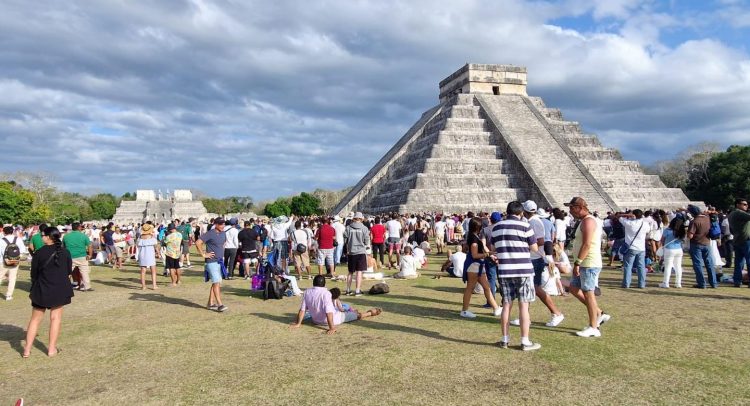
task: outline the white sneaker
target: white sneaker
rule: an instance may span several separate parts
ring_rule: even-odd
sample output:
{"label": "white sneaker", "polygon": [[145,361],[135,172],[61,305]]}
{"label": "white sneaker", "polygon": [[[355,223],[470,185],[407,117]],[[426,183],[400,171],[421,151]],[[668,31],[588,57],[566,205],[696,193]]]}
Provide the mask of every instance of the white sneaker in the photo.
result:
{"label": "white sneaker", "polygon": [[545,325],[549,327],[555,327],[559,325],[565,318],[564,314],[556,315],[553,314],[549,322],[548,321]]}
{"label": "white sneaker", "polygon": [[657,286],[660,288],[669,288],[669,285],[663,284],[665,283],[661,283]]}
{"label": "white sneaker", "polygon": [[525,351],[532,351],[537,350],[541,348],[541,344],[532,342],[528,345],[522,343],[521,346],[522,350]]}
{"label": "white sneaker", "polygon": [[495,317],[499,317],[502,313],[502,306],[498,306],[493,312],[493,314]]}
{"label": "white sneaker", "polygon": [[601,337],[601,333],[599,329],[596,329],[592,327],[588,326],[584,330],[576,332],[576,336],[577,335],[581,337]]}
{"label": "white sneaker", "polygon": [[609,314],[602,312],[602,314],[598,317],[597,322],[597,326],[600,326],[611,319],[611,317]]}
{"label": "white sneaker", "polygon": [[6,296],[5,299],[6,301],[10,301],[14,299],[13,298],[12,296]]}
{"label": "white sneaker", "polygon": [[520,326],[520,319],[514,319],[509,322],[510,324],[511,325],[516,326]]}
{"label": "white sneaker", "polygon": [[476,315],[470,311],[466,310],[467,311],[462,311],[460,312],[460,316],[466,318],[476,318]]}

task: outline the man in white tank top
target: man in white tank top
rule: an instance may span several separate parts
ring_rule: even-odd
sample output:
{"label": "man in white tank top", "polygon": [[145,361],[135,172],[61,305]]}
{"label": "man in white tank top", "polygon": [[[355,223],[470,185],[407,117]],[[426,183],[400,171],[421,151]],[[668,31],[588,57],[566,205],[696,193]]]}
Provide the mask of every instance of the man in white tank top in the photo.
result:
{"label": "man in white tank top", "polygon": [[590,214],[586,201],[580,197],[574,197],[570,202],[565,204],[570,208],[570,213],[581,222],[576,230],[573,243],[571,261],[573,261],[572,276],[569,292],[587,307],[590,325],[575,334],[582,337],[601,337],[599,326],[609,320],[610,316],[602,311],[598,306],[595,294],[595,289],[598,284],[598,277],[602,267],[601,243],[602,239],[602,221]]}

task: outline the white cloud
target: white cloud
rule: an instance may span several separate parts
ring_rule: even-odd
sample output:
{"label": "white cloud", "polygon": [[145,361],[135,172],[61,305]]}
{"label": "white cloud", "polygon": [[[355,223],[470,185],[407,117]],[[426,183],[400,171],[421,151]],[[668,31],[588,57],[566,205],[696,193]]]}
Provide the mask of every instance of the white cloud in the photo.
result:
{"label": "white cloud", "polygon": [[[218,195],[249,194],[259,199],[321,187],[337,188],[353,185],[426,110],[437,103],[438,82],[466,62],[514,64],[528,66],[530,93],[563,110],[565,116],[600,134],[605,144],[621,148],[627,158],[651,161],[672,153],[660,145],[676,146],[712,139],[726,144],[750,142],[746,107],[750,102],[750,60],[746,51],[712,39],[688,38],[671,46],[661,42],[664,31],[698,22],[655,11],[653,1],[585,1],[547,2],[501,1],[319,2],[297,3],[254,1],[242,2],[182,1],[139,3],[120,2],[61,3],[42,12],[24,2],[7,2],[0,17],[0,35],[6,40],[0,62],[0,141],[19,154],[0,164],[0,171],[57,169],[62,186],[77,190],[104,189],[119,193],[141,187],[194,187]],[[553,19],[585,15],[606,27],[557,26]],[[51,148],[53,157],[42,163],[28,158],[38,155],[39,144]]]}

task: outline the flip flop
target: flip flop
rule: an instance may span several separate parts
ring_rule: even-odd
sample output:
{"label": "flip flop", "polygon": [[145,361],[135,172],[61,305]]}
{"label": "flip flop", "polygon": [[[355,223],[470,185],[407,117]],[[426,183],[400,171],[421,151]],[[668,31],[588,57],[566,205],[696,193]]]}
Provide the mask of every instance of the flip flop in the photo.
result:
{"label": "flip flop", "polygon": [[53,357],[59,355],[62,351],[63,350],[58,347],[56,347],[56,351],[55,353],[50,355],[49,353],[48,356],[49,357]]}
{"label": "flip flop", "polygon": [[23,353],[22,356],[22,358],[28,358],[30,357],[30,353]]}

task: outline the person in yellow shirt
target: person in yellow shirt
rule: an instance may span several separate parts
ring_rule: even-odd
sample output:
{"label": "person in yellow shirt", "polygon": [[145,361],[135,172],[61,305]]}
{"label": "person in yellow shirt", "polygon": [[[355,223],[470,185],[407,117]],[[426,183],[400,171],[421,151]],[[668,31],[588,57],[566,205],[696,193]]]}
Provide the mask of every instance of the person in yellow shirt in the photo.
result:
{"label": "person in yellow shirt", "polygon": [[165,255],[165,263],[170,275],[171,281],[171,286],[175,286],[181,284],[181,278],[180,257],[182,253],[182,247],[183,238],[182,234],[178,231],[173,223],[170,223],[167,229],[168,233],[164,240],[166,250]]}

